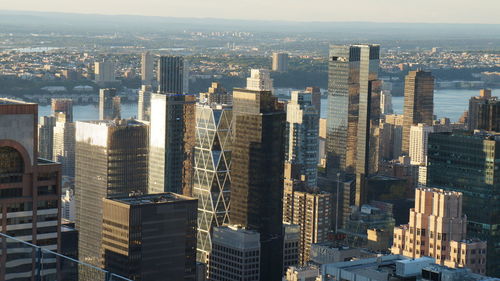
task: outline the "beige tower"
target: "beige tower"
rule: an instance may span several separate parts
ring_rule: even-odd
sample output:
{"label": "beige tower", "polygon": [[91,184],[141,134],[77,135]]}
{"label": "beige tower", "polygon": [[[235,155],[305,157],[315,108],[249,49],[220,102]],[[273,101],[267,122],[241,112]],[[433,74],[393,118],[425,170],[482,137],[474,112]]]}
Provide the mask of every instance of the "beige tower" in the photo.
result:
{"label": "beige tower", "polygon": [[[462,214],[462,193],[446,191],[439,189],[421,188],[417,188],[415,196],[415,208],[410,209],[409,223],[394,228],[394,241],[391,250],[392,254],[400,254],[412,258],[418,258],[424,256],[430,256],[435,258],[437,264],[455,267],[467,267],[476,273],[484,273],[486,264],[486,242],[474,240],[466,240],[466,233],[467,217]],[[456,253],[464,248],[472,248],[478,251],[464,251]]]}

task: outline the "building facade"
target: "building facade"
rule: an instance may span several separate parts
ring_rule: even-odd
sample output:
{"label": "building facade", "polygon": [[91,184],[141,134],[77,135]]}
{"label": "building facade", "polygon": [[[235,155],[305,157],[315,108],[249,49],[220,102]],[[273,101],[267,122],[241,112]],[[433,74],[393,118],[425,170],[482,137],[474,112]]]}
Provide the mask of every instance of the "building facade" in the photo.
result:
{"label": "building facade", "polygon": [[434,130],[433,126],[428,126],[422,123],[416,125],[412,125],[410,130],[409,151],[409,156],[411,160],[411,164],[414,165],[425,166],[427,159],[427,152],[428,138],[429,134],[433,132]]}
{"label": "building facade", "polygon": [[141,56],[141,76],[142,84],[145,85],[151,85],[153,80],[154,80],[154,62],[152,54],[149,51],[145,51]]}
{"label": "building facade", "polygon": [[289,57],[288,53],[273,53],[272,56],[272,70],[278,72],[284,72],[288,71],[288,65]]}
{"label": "building facade", "polygon": [[121,101],[119,96],[118,96],[115,88],[106,88],[104,89],[100,89],[99,94],[99,120],[106,120],[121,119]]}
{"label": "building facade", "polygon": [[115,72],[115,65],[113,62],[105,61],[103,62],[95,62],[94,65],[94,70],[96,84],[97,83],[115,82],[116,81]]}
{"label": "building facade", "polygon": [[69,177],[74,178],[75,174],[75,123],[70,122],[66,114],[62,112],[60,112],[55,115],[56,123],[54,128],[53,143],[53,161],[61,163],[62,167],[62,175]]}
{"label": "building facade", "polygon": [[250,77],[247,78],[247,82],[246,89],[250,90],[259,91],[273,91],[273,79],[270,78],[270,74],[269,70],[265,69],[251,69]]}
{"label": "building facade", "polygon": [[151,111],[151,96],[152,92],[151,90],[151,86],[146,85],[142,85],[141,88],[142,89],[138,91],[138,112],[137,119],[143,121],[150,121]]}
{"label": "building facade", "polygon": [[196,199],[172,193],[161,193],[157,194],[128,196],[103,199],[102,242],[101,251],[103,268],[117,274],[136,281],[159,280],[167,280],[176,281],[180,280],[191,281],[196,280]]}
{"label": "building facade", "polygon": [[231,167],[231,158],[233,137],[232,108],[228,106],[214,104],[210,105],[204,104],[198,104],[196,108],[196,142],[194,150],[194,166],[193,189],[193,197],[198,198],[197,261],[207,263],[211,248],[211,238],[213,226],[214,227],[229,223],[229,213],[231,181],[230,171]]}
{"label": "building facade", "polygon": [[39,120],[38,127],[38,145],[39,157],[44,159],[53,160],[53,144],[54,138],[55,116],[41,116]]}
{"label": "building facade", "polygon": [[139,192],[146,193],[147,189],[148,161],[148,127],[142,123],[132,120],[103,120],[99,121],[76,121],[76,177],[75,182],[76,226],[79,232],[79,260],[98,266],[101,264],[101,254],[100,249],[102,237],[102,220],[103,198],[114,196],[126,196],[131,192]]}
{"label": "building facade", "polygon": [[213,104],[211,103],[224,104],[232,104],[232,95],[227,92],[225,88],[223,88],[221,84],[218,82],[212,82],[211,87],[209,87],[207,92],[199,94],[199,101],[202,103]]}
{"label": "building facade", "polygon": [[159,60],[158,67],[157,76],[158,84],[158,92],[160,93],[181,94],[188,93],[188,80],[189,70],[188,66],[183,57],[175,56],[161,56]]}
{"label": "building facade", "polygon": [[415,71],[410,71],[408,75],[405,78],[405,84],[404,115],[403,134],[402,153],[408,155],[409,151],[409,143],[411,126],[421,123],[431,126],[433,122],[433,114],[434,104],[433,100],[434,94],[434,86],[435,80],[431,73],[420,70]]}

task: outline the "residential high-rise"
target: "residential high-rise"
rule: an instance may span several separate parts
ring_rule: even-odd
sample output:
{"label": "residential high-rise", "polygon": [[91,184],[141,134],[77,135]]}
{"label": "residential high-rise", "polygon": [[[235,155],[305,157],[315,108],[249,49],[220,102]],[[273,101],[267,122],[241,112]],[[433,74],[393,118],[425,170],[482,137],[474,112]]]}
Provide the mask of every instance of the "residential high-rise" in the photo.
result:
{"label": "residential high-rise", "polygon": [[161,56],[159,61],[158,68],[157,76],[158,84],[158,92],[161,93],[179,94],[183,94],[188,92],[188,81],[189,69],[183,57],[175,56]]}
{"label": "residential high-rise", "polygon": [[430,133],[433,133],[435,127],[426,125],[420,122],[419,124],[411,126],[410,134],[409,147],[409,156],[411,160],[411,164],[414,165],[425,166],[427,161],[427,157],[428,137]]}
{"label": "residential high-rise", "polygon": [[196,211],[197,199],[172,193],[155,194],[126,196],[103,199],[102,208],[102,242],[101,251],[103,268],[109,271],[134,280],[147,280],[196,281]]}
{"label": "residential high-rise", "polygon": [[71,99],[59,98],[52,98],[51,101],[51,105],[52,115],[56,116],[58,112],[59,113],[64,113],[66,117],[66,121],[69,122],[74,122],[73,117],[73,100]]}
{"label": "residential high-rise", "polygon": [[154,78],[154,62],[153,57],[149,51],[145,51],[141,56],[141,76],[142,84],[145,85],[151,85]]}
{"label": "residential high-rise", "polygon": [[227,92],[225,88],[223,88],[221,84],[218,82],[212,82],[211,87],[208,88],[208,92],[199,94],[199,98],[200,102],[204,103],[208,103],[209,105],[213,103],[224,104],[232,104],[232,95]]}
{"label": "residential high-rise", "polygon": [[306,186],[313,188],[317,187],[317,168],[319,148],[319,115],[312,103],[312,94],[300,91],[293,91],[291,95],[291,99],[287,106],[287,141],[285,145],[285,160],[295,167],[297,177],[294,178],[298,180],[303,180]]}
{"label": "residential high-rise", "polygon": [[381,114],[385,115],[388,114],[393,114],[392,99],[392,94],[389,92],[391,91],[382,91],[380,98],[380,102]]}
{"label": "residential high-rise", "polygon": [[318,112],[318,115],[322,116],[321,115],[321,92],[320,88],[316,87],[307,87],[305,91],[312,94],[312,103]]}
{"label": "residential high-rise", "polygon": [[408,155],[409,151],[409,143],[411,126],[421,123],[431,126],[433,122],[433,112],[434,104],[433,100],[434,94],[434,85],[435,79],[430,72],[419,70],[414,71],[410,71],[408,75],[405,78],[404,118],[403,131],[402,153]]}
{"label": "residential high-rise", "polygon": [[[300,225],[299,258],[299,264],[304,265],[309,261],[310,248],[313,243],[318,243],[327,241],[328,235],[332,227],[332,211],[333,203],[332,194],[325,192],[309,192],[296,187],[293,183],[285,185],[283,201],[283,222]],[[290,182],[288,179],[284,181]]]}
{"label": "residential high-rise", "polygon": [[79,231],[79,260],[95,265],[100,266],[100,250],[102,230],[102,220],[103,198],[114,196],[127,196],[131,191],[147,192],[148,158],[148,127],[140,122],[132,120],[101,120],[99,121],[76,121],[76,162],[75,199],[77,215],[76,220],[76,227]]}
{"label": "residential high-rise", "polygon": [[496,97],[491,97],[491,89],[482,89],[480,92],[480,96],[472,97],[469,101],[469,108],[467,122],[467,126],[469,130],[482,129],[480,130],[495,131],[500,132],[500,100]]}
{"label": "residential high-rise", "polygon": [[38,145],[39,157],[44,159],[53,160],[53,140],[54,136],[55,118],[54,116],[41,116],[39,120],[38,127]]}
{"label": "residential high-rise", "polygon": [[467,233],[470,238],[477,237],[488,242],[487,257],[487,274],[493,276],[500,276],[500,250],[497,246],[500,241],[500,233],[494,229],[499,228],[500,204],[500,192],[499,188],[500,178],[500,134],[477,133],[458,131],[451,133],[444,133],[430,134],[428,141],[428,152],[427,185],[430,186],[463,193],[463,213],[467,215]]}
{"label": "residential high-rise", "polygon": [[[422,188],[415,189],[415,208],[410,209],[409,223],[394,228],[394,241],[391,250],[392,254],[400,254],[412,258],[417,258],[428,256],[435,258],[437,264],[454,267],[458,266],[463,267],[469,267],[476,273],[484,274],[486,266],[486,242],[474,240],[466,240],[466,236],[467,216],[463,215],[462,210],[462,193],[438,189]],[[477,257],[475,252],[465,251],[457,255],[461,258],[453,260],[451,256],[457,250],[462,248],[467,249],[473,248],[479,251]]]}
{"label": "residential high-rise", "polygon": [[273,53],[272,56],[272,70],[275,71],[280,72],[284,72],[288,71],[288,65],[289,57],[288,53]]}
{"label": "residential high-rise", "polygon": [[211,239],[213,226],[214,227],[229,223],[229,212],[231,180],[230,174],[231,162],[231,155],[233,138],[232,107],[218,104],[198,104],[196,108],[196,143],[194,151],[193,197],[198,198],[197,260],[204,263],[208,263],[208,259],[211,249]]}
{"label": "residential high-rise", "polygon": [[137,119],[143,121],[150,121],[151,107],[151,96],[152,92],[151,90],[151,86],[147,85],[142,85],[140,90],[138,92],[138,114]]}
{"label": "residential high-rise", "polygon": [[269,70],[265,69],[251,69],[250,77],[247,78],[247,83],[246,90],[263,91],[273,91],[273,79],[270,78],[270,74]]}
{"label": "residential high-rise", "polygon": [[112,62],[106,61],[102,61],[104,62],[95,62],[94,65],[94,70],[96,84],[97,83],[115,82],[116,81],[115,72],[115,64]]}
{"label": "residential high-rise", "polygon": [[[52,251],[60,251],[60,217],[61,213],[59,200],[61,192],[61,165],[45,159],[38,158],[38,121],[38,108],[37,104],[2,98],[0,102],[0,216],[2,223],[1,232],[20,240],[26,241]],[[24,248],[15,243],[10,243],[2,238],[3,248],[0,260],[0,280],[34,280],[36,273],[32,266],[34,260],[23,253]],[[56,261],[48,259],[44,261],[44,269],[39,277],[43,279],[46,275],[56,273]],[[10,249],[5,253],[5,246]]]}
{"label": "residential high-rise", "polygon": [[75,175],[75,123],[69,121],[66,114],[61,112],[55,114],[56,124],[54,128],[53,151],[53,160],[62,164],[62,175],[73,178]]}
{"label": "residential high-rise", "polygon": [[231,223],[240,225],[250,230],[259,231],[262,249],[261,270],[261,280],[279,280],[282,276],[282,248],[283,244],[282,231],[283,170],[285,123],[286,117],[282,105],[278,103],[277,98],[272,96],[271,91],[260,91],[245,89],[233,89],[233,119],[235,134],[232,153],[231,174],[232,179],[230,217]]}
{"label": "residential high-rise", "polygon": [[283,272],[286,272],[287,268],[291,266],[296,266],[299,264],[300,230],[300,226],[295,224],[283,223]]}
{"label": "residential high-rise", "polygon": [[390,115],[385,115],[383,119],[379,125],[380,130],[379,131],[379,161],[389,161],[397,158],[401,155],[402,141],[403,122],[404,116],[402,115],[388,114]]}
{"label": "residential high-rise", "polygon": [[117,94],[115,88],[106,88],[104,89],[100,89],[99,94],[99,120],[106,120],[121,119],[121,103],[120,98]]}
{"label": "residential high-rise", "polygon": [[337,173],[341,173],[344,179],[355,176],[356,180],[356,205],[360,206],[366,200],[365,179],[368,174],[375,171],[377,164],[378,138],[377,133],[380,114],[380,94],[381,82],[377,80],[378,74],[380,45],[335,45],[330,47],[329,64],[329,89],[327,125],[327,174],[333,178]]}
{"label": "residential high-rise", "polygon": [[260,253],[263,250],[259,233],[255,231],[248,230],[242,227],[235,225],[228,225],[230,226],[214,227],[213,231],[212,248],[212,252],[210,256],[209,267],[209,273],[208,280],[219,281],[233,281],[246,280],[250,281],[267,280],[277,280],[275,279],[264,279],[260,278],[261,259],[265,257]]}
{"label": "residential high-rise", "polygon": [[484,104],[486,100],[490,99],[492,97],[491,94],[491,90],[489,89],[481,89],[480,91],[480,95],[478,96],[474,96],[469,99],[469,106],[467,118],[467,126],[469,130],[474,130],[479,128],[478,123],[479,122],[478,118],[481,114],[479,112],[479,104]]}
{"label": "residential high-rise", "polygon": [[173,192],[186,195],[191,196],[192,192],[193,162],[193,154],[195,143],[195,113],[196,97],[192,95],[162,93],[152,94],[151,101],[151,123],[149,170],[149,182],[148,193],[154,193]]}

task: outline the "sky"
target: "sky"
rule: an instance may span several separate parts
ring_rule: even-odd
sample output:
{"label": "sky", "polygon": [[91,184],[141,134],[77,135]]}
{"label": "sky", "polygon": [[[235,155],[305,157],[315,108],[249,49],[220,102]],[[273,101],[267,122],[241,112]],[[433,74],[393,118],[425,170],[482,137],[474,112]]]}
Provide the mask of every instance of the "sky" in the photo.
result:
{"label": "sky", "polygon": [[304,21],[357,21],[380,22],[455,23],[469,23],[500,24],[500,0],[132,0],[0,0],[0,10],[63,12],[76,13],[135,15],[175,17],[215,18],[232,19]]}

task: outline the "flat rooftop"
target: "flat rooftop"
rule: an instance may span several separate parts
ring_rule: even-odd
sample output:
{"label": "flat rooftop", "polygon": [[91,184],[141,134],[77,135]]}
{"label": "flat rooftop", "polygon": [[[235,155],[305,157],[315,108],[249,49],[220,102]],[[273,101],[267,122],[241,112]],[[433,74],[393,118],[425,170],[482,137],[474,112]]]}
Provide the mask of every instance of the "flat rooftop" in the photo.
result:
{"label": "flat rooftop", "polygon": [[78,121],[76,122],[95,124],[97,125],[101,125],[109,127],[132,126],[142,126],[146,125],[142,122],[134,119],[116,119],[114,120],[94,120]]}
{"label": "flat rooftop", "polygon": [[36,103],[34,103],[24,102],[24,101],[12,99],[6,98],[0,98],[0,105],[7,105],[24,104],[30,104],[32,105]]}
{"label": "flat rooftop", "polygon": [[177,202],[184,201],[197,200],[197,199],[190,197],[170,192],[165,193],[139,195],[135,195],[124,197],[108,198],[108,200],[111,200],[129,205],[141,205],[156,204],[160,204],[172,202]]}

